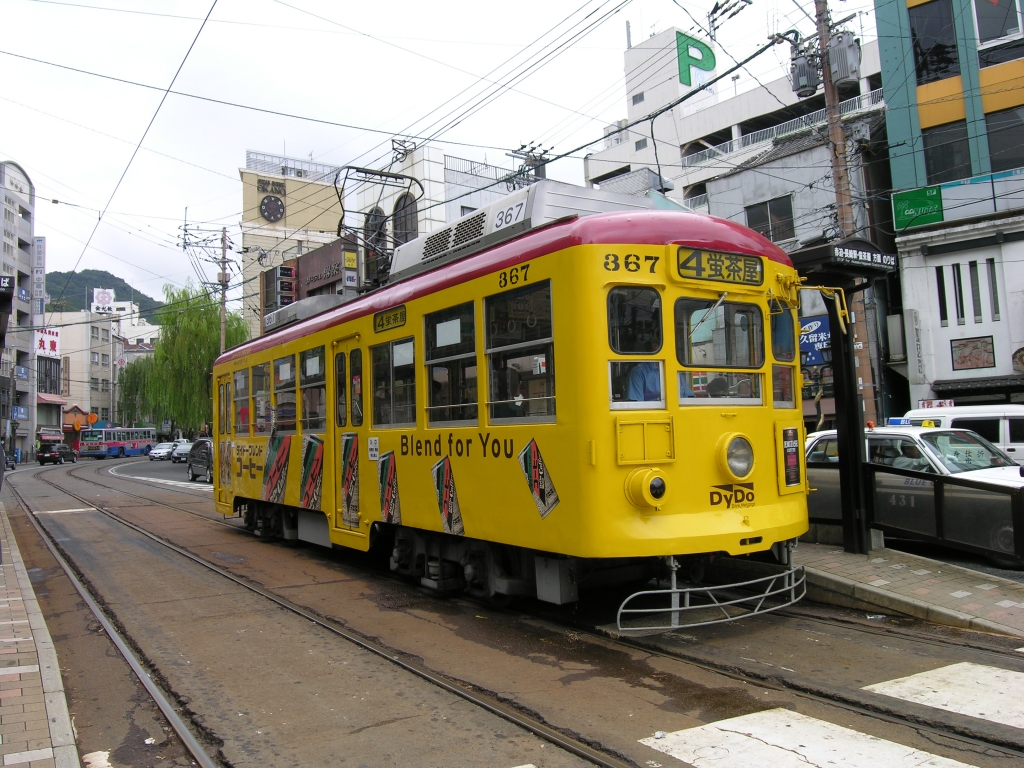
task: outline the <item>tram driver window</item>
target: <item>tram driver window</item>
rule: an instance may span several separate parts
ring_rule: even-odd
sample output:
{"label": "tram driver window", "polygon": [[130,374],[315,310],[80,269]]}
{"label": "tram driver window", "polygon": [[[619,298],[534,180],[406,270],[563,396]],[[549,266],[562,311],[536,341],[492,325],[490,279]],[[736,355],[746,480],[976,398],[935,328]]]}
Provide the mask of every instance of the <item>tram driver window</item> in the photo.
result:
{"label": "tram driver window", "polygon": [[460,423],[477,424],[477,367],[475,341],[474,303],[469,302],[464,304],[434,313],[425,316],[425,360],[427,367],[429,391],[428,420],[430,424]]}
{"label": "tram driver window", "polygon": [[321,346],[300,353],[300,388],[302,403],[302,428],[304,432],[324,432],[326,425],[326,370],[325,347]]}
{"label": "tram driver window", "polygon": [[272,419],[270,397],[270,364],[265,364],[253,366],[251,383],[252,387],[252,409],[254,429],[256,433],[269,433]]}
{"label": "tram driver window", "polygon": [[521,419],[536,421],[554,421],[555,411],[552,312],[550,280],[536,285],[499,294],[485,299],[486,347],[489,375],[488,404],[491,418],[496,424]]}
{"label": "tram driver window", "polygon": [[249,373],[248,369],[234,372],[234,396],[235,418],[235,435],[249,436]]}
{"label": "tram driver window", "polygon": [[755,370],[734,370],[739,369],[759,369],[764,361],[763,319],[760,308],[752,304],[696,299],[679,299],[675,305],[677,359],[682,366],[698,369],[679,371],[678,376],[679,405],[703,405],[716,404],[759,405],[762,401],[762,374]]}
{"label": "tram driver window", "polygon": [[290,356],[275,360],[273,364],[274,386],[274,420],[273,425],[277,434],[293,434],[296,430],[296,390],[295,357]]}
{"label": "tram driver window", "polygon": [[370,348],[373,389],[371,390],[373,426],[416,426],[414,342],[411,337]]}
{"label": "tram driver window", "polygon": [[[656,354],[662,347],[661,299],[657,290],[650,288],[618,287],[610,291],[608,297],[608,326],[610,347],[617,354]],[[609,361],[610,400],[612,409],[655,408],[665,406],[662,363],[656,360]]]}

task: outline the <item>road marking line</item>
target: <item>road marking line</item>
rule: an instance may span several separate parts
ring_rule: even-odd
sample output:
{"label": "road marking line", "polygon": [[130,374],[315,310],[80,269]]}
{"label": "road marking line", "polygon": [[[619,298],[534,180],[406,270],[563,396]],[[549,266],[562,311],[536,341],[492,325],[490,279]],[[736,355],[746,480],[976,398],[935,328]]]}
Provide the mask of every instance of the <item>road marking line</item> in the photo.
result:
{"label": "road marking line", "polygon": [[660,738],[644,738],[640,743],[699,768],[749,768],[753,766],[770,766],[774,768],[808,768],[812,766],[837,766],[843,768],[919,768],[926,765],[930,768],[968,768],[968,764],[938,756],[783,709],[773,709],[667,734]]}
{"label": "road marking line", "polygon": [[109,469],[109,474],[116,476],[123,479],[139,480],[180,487],[195,488],[212,492],[214,488],[210,485],[197,482],[167,480],[169,479],[141,476],[136,476],[124,475],[117,471],[120,467]]}
{"label": "road marking line", "polygon": [[1024,728],[1024,703],[1019,692],[1024,689],[1024,674],[969,662],[963,662],[925,672],[865,687],[865,690],[894,698],[1019,728]]}
{"label": "road marking line", "polygon": [[32,514],[39,515],[47,515],[71,513],[93,512],[97,510],[91,507],[89,508],[80,508],[66,509],[42,511],[36,511]]}

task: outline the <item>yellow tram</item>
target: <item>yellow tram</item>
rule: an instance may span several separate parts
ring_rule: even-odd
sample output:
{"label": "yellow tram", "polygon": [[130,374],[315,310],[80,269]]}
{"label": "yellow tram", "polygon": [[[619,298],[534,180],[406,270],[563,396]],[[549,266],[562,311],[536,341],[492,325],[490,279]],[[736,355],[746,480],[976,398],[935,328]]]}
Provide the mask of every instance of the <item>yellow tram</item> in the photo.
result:
{"label": "yellow tram", "polygon": [[[578,216],[520,218],[513,195],[506,204],[481,211],[474,226],[482,235],[472,244],[474,215],[399,249],[389,284],[222,354],[215,366],[216,507],[224,516],[241,516],[257,534],[365,550],[379,537],[392,546],[391,568],[440,590],[461,589],[487,597],[529,593],[558,604],[576,599],[578,586],[623,578],[659,558],[754,553],[794,539],[808,530],[796,318],[798,278],[786,254],[760,235],[728,221],[684,212],[639,209]],[[523,189],[524,208],[539,204]]]}

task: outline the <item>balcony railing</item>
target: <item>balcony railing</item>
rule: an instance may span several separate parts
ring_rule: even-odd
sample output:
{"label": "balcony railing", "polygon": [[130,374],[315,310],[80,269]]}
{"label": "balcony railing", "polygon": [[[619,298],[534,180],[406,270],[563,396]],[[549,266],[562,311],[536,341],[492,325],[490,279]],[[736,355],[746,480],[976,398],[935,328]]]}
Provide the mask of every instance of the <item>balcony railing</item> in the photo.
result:
{"label": "balcony railing", "polygon": [[684,198],[683,204],[693,210],[708,209],[708,197],[707,193],[688,198]]}
{"label": "balcony railing", "polygon": [[[733,153],[742,149],[766,142],[816,126],[826,124],[826,109],[821,109],[784,123],[744,135],[739,138],[706,149],[683,158],[682,163],[683,167],[696,166],[717,157]],[[883,89],[877,89],[865,95],[859,96],[840,103],[840,112],[843,118],[861,111],[875,108],[884,104]]]}

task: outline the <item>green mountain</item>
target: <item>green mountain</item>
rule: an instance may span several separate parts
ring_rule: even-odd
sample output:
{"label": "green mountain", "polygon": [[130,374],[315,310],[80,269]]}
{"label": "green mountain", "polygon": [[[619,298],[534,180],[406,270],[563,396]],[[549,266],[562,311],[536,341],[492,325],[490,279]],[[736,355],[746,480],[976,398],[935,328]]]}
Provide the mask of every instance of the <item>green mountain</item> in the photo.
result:
{"label": "green mountain", "polygon": [[52,301],[46,305],[46,311],[75,311],[87,309],[92,300],[92,289],[97,288],[113,288],[117,302],[130,300],[139,305],[141,313],[151,322],[156,322],[151,313],[164,304],[134,289],[122,279],[104,270],[85,269],[79,272],[49,272],[46,276],[46,289]]}

